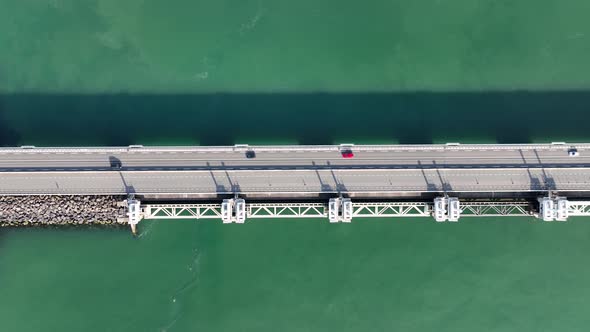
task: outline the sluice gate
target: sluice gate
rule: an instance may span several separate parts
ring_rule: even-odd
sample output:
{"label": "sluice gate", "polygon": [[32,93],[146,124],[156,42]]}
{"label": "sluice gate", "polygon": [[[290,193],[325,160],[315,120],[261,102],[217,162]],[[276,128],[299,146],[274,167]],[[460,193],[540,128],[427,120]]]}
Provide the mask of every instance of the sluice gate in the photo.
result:
{"label": "sluice gate", "polygon": [[236,223],[241,224],[251,219],[288,218],[305,218],[326,219],[331,223],[348,223],[357,218],[431,217],[438,222],[456,222],[465,217],[532,217],[547,221],[565,221],[572,216],[590,216],[590,201],[578,201],[556,196],[539,197],[538,202],[522,201],[462,201],[455,197],[442,196],[436,198],[431,202],[356,202],[348,198],[331,198],[328,202],[322,203],[313,202],[307,203],[248,203],[242,198],[226,199],[218,204],[205,203],[199,204],[142,204],[140,200],[132,199],[128,200],[129,216],[129,223],[134,231],[137,224],[141,219],[215,219],[227,224]]}

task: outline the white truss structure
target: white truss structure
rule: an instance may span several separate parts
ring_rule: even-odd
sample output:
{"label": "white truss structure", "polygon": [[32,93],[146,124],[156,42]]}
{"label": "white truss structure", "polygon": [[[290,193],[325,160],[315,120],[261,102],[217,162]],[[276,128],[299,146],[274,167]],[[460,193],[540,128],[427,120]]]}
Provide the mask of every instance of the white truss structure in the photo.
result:
{"label": "white truss structure", "polygon": [[461,204],[461,217],[478,216],[486,217],[507,216],[531,216],[532,214],[528,203],[512,203],[490,202],[470,202]]}
{"label": "white truss structure", "polygon": [[255,204],[247,204],[247,218],[323,218],[327,216],[327,205],[320,203],[299,203],[259,204],[253,203]]}
{"label": "white truss structure", "polygon": [[571,216],[590,216],[590,201],[568,201],[568,215]]}
{"label": "white truss structure", "polygon": [[[320,203],[245,203],[246,219],[283,218],[328,218],[328,204]],[[352,202],[352,217],[364,218],[379,217],[432,217],[433,202]],[[148,204],[141,207],[142,216],[146,219],[222,219],[222,204]],[[529,204],[525,202],[493,202],[461,202],[461,217],[487,217],[510,216],[533,216]],[[590,216],[590,201],[569,201],[569,216]]]}
{"label": "white truss structure", "polygon": [[142,206],[143,217],[147,219],[222,219],[221,204],[149,204]]}
{"label": "white truss structure", "polygon": [[387,203],[353,203],[353,217],[427,217],[431,216],[432,204],[420,202],[412,203],[393,202]]}

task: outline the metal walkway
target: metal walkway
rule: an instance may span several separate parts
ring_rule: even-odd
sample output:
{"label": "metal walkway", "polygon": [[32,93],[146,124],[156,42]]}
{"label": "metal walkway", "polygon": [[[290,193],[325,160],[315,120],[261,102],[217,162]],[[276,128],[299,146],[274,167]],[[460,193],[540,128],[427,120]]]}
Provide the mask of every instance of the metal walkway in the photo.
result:
{"label": "metal walkway", "polygon": [[[246,219],[283,218],[329,218],[329,204],[319,203],[252,203],[245,206]],[[352,202],[352,217],[358,218],[377,217],[433,217],[434,203],[424,202],[388,202],[360,203]],[[147,204],[141,206],[143,218],[148,219],[222,219],[222,204]],[[493,202],[465,202],[461,204],[461,217],[468,217],[529,216],[534,216],[529,203],[523,202],[510,203],[506,202]],[[586,202],[577,202],[571,206],[570,215],[583,216],[590,216],[590,201]]]}
{"label": "metal walkway", "polygon": [[143,219],[219,219],[226,223],[243,223],[249,219],[282,218],[303,218],[328,219],[330,223],[351,222],[353,218],[368,218],[431,217],[438,222],[455,222],[464,217],[531,217],[549,221],[566,221],[569,217],[582,216],[590,217],[590,201],[571,201],[564,197],[550,195],[545,197],[539,197],[538,202],[522,201],[461,201],[455,197],[443,196],[435,198],[432,202],[354,202],[349,198],[332,198],[326,203],[247,203],[243,198],[225,199],[219,204],[143,204],[138,200],[131,198],[124,203],[128,206],[128,222],[135,235],[137,223]]}

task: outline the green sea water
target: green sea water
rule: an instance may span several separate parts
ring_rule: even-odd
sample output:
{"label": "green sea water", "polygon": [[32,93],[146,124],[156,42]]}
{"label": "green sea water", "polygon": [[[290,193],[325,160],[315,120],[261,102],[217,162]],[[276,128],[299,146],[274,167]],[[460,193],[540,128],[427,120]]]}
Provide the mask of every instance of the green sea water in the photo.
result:
{"label": "green sea water", "polygon": [[[487,0],[357,1],[216,0],[184,1],[126,0],[67,0],[33,1],[0,0],[0,145],[75,145],[288,143],[319,144],[347,142],[376,143],[588,141],[590,26],[587,19],[590,3],[576,0],[498,1]],[[243,225],[224,225],[209,221],[143,221],[137,239],[125,228],[2,229],[0,233],[0,331],[572,331],[586,331],[590,315],[588,278],[590,273],[584,255],[590,245],[590,226],[587,219],[574,219],[567,223],[543,223],[530,219],[466,219],[457,224],[437,224],[430,220],[356,220],[350,225],[331,225],[325,220],[260,220]]]}
{"label": "green sea water", "polygon": [[590,52],[588,16],[590,2],[574,0],[501,1],[481,0],[370,0],[366,1],[304,0],[295,1],[283,0],[177,0],[165,3],[153,0],[59,0],[43,1],[1,0],[0,41],[0,89],[9,92],[56,92],[77,93],[116,92],[165,93],[226,92],[247,93],[308,92],[477,91],[525,89],[540,90],[586,89],[590,84],[590,80],[583,66]]}
{"label": "green sea water", "polygon": [[2,328],[9,331],[426,331],[586,331],[589,322],[588,309],[590,268],[586,261],[586,253],[590,248],[588,220],[573,220],[567,223],[543,223],[533,219],[506,218],[502,219],[466,219],[457,224],[436,224],[430,220],[413,219],[391,220],[359,219],[348,225],[332,225],[323,220],[269,220],[229,226],[216,222],[172,221],[142,222],[139,237],[134,239],[126,230],[96,229],[8,230],[0,235],[0,273]]}
{"label": "green sea water", "polygon": [[245,0],[158,1],[150,0],[72,0],[32,1],[0,0],[0,96],[0,145],[202,144],[271,143],[327,144],[345,142],[365,143],[494,142],[545,142],[552,139],[575,141],[586,140],[588,125],[581,120],[590,109],[588,62],[590,55],[590,26],[587,19],[590,3],[576,0],[499,1],[387,0],[356,1],[314,0],[287,1]]}

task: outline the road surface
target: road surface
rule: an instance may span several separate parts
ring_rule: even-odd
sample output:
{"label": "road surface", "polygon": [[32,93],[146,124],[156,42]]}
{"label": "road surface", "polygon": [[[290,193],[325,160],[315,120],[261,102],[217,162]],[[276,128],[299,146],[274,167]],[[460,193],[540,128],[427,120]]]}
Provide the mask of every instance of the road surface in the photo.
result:
{"label": "road surface", "polygon": [[[229,170],[318,169],[362,169],[429,168],[483,168],[492,167],[515,168],[564,167],[583,167],[590,166],[590,144],[562,145],[538,145],[471,145],[449,146],[442,145],[396,146],[353,146],[354,158],[346,159],[342,157],[340,146],[329,146],[307,147],[303,146],[219,147],[168,148],[94,148],[0,149],[0,171],[90,171],[107,170],[120,167],[125,170]],[[568,151],[572,146],[577,148],[579,156],[570,158]],[[247,150],[253,150],[256,158],[247,158]]]}
{"label": "road surface", "polygon": [[138,148],[0,149],[0,194],[151,194],[304,193],[373,193],[418,192],[521,192],[550,190],[567,191],[590,191],[590,145],[577,143],[579,157],[570,157],[567,152],[571,145],[533,145],[407,146],[352,146],[355,158],[343,159],[338,146],[318,147],[252,147],[256,154],[255,158],[246,158],[247,147],[181,148]]}
{"label": "road surface", "polygon": [[208,171],[149,171],[31,172],[7,172],[0,175],[0,194],[124,194],[128,193],[145,194],[194,194],[233,193],[350,193],[433,192],[492,192],[539,191],[549,189],[568,191],[583,191],[590,190],[590,169],[581,168],[517,169],[492,168],[492,169],[436,169],[352,170],[270,170],[264,172],[248,170]]}

